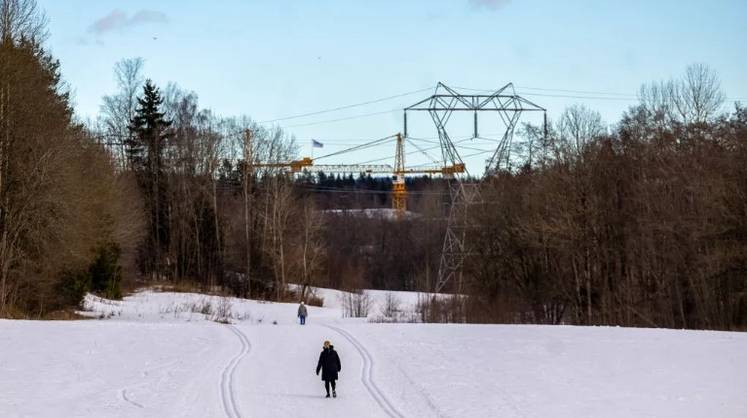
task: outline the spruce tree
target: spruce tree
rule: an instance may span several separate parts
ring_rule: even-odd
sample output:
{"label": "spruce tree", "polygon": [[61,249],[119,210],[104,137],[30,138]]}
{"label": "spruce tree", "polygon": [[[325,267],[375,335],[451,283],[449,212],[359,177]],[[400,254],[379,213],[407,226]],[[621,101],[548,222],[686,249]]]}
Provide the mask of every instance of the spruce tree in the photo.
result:
{"label": "spruce tree", "polygon": [[169,232],[168,227],[167,182],[163,156],[164,150],[168,143],[168,131],[172,122],[165,119],[165,114],[159,110],[163,100],[158,89],[150,80],[146,80],[143,97],[138,99],[138,107],[137,112],[131,123],[130,129],[135,136],[128,147],[130,166],[136,173],[147,204],[150,216],[149,223],[149,242],[143,253],[144,270],[158,278],[161,255],[168,247]]}

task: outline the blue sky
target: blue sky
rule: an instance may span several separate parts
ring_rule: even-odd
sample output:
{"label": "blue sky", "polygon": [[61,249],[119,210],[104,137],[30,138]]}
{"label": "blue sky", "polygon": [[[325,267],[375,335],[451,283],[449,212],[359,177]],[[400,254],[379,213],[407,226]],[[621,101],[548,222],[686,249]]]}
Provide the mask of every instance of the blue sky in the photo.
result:
{"label": "blue sky", "polygon": [[[172,81],[199,94],[202,105],[224,115],[248,114],[256,120],[267,120],[394,95],[433,86],[439,81],[458,86],[492,90],[512,81],[526,97],[547,108],[551,118],[572,103],[583,103],[601,112],[606,122],[614,122],[635,99],[625,95],[606,100],[540,96],[535,94],[568,95],[575,94],[532,89],[558,89],[635,94],[642,82],[678,77],[689,63],[705,62],[719,73],[727,97],[747,99],[747,1],[537,1],[507,0],[296,0],[146,1],[136,0],[38,0],[50,19],[49,47],[62,64],[63,75],[75,93],[76,109],[83,118],[97,114],[102,95],[114,91],[113,64],[124,57],[144,57],[147,75],[161,85]],[[308,138],[320,138],[328,151],[366,138],[381,138],[402,129],[401,111],[333,123],[317,122],[400,108],[428,94],[421,93],[354,109],[281,122],[282,126],[297,136],[308,154]],[[431,137],[434,133],[425,119],[421,125],[413,121],[413,136]],[[469,135],[456,125],[453,137]],[[372,154],[386,156],[387,150]]]}

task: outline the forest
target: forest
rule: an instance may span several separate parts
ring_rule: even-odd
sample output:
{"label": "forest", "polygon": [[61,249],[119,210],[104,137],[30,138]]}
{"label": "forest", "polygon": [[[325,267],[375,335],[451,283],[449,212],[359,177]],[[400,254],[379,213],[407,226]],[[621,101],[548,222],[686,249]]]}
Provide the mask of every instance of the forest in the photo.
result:
{"label": "forest", "polygon": [[[0,0],[0,318],[48,318],[75,309],[88,291],[115,300],[136,287],[159,284],[272,301],[296,301],[307,296],[307,285],[352,290],[368,289],[433,291],[447,225],[449,179],[438,176],[408,178],[408,216],[401,219],[382,216],[362,216],[358,209],[391,207],[392,178],[307,172],[295,175],[259,163],[290,161],[299,157],[299,147],[292,133],[277,127],[258,124],[249,115],[225,116],[201,107],[197,93],[171,83],[159,87],[149,78],[142,58],[124,58],[112,70],[118,90],[102,93],[101,110],[96,120],[83,120],[74,113],[69,87],[61,77],[60,63],[44,47],[48,36],[44,14],[32,0]],[[477,186],[480,198],[467,209],[465,262],[461,282],[445,289],[452,297],[424,299],[421,321],[609,325],[730,330],[747,328],[747,108],[727,102],[716,73],[705,64],[692,64],[678,78],[642,84],[637,102],[612,124],[604,122],[598,112],[579,104],[550,117],[549,126],[522,125],[512,167],[482,178],[466,179]],[[291,283],[304,287],[301,295],[290,290]]]}

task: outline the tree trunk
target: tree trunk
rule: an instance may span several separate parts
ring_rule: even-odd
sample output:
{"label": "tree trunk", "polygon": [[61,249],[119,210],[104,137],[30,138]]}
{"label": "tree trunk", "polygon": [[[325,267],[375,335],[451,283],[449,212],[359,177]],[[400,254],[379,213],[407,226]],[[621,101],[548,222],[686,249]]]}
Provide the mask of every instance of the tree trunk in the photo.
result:
{"label": "tree trunk", "polygon": [[244,159],[245,163],[244,174],[244,221],[245,255],[245,276],[247,284],[247,292],[246,297],[251,299],[251,238],[251,227],[250,223],[251,215],[250,211],[252,206],[252,195],[250,182],[252,178],[251,173],[253,169],[252,164],[253,158],[251,148],[251,131],[247,130],[244,148]]}
{"label": "tree trunk", "polygon": [[[10,88],[8,80],[2,80],[0,86],[0,122],[3,130],[0,134],[0,229],[2,233],[0,240],[0,317],[5,316],[7,308],[7,299],[9,291],[8,286],[8,278],[10,267],[10,263],[12,252],[8,236],[9,232],[8,218],[9,202],[9,197],[7,189],[7,182],[9,167],[10,133],[9,109],[10,99]],[[6,72],[3,67],[1,70],[4,76]]]}

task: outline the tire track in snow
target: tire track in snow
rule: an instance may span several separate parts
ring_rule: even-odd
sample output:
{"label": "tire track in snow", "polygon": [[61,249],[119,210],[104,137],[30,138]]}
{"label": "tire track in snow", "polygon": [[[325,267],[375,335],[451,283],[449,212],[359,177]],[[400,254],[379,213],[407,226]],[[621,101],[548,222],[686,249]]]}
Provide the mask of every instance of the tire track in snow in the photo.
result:
{"label": "tire track in snow", "polygon": [[325,324],[324,326],[331,329],[339,334],[349,341],[356,349],[363,360],[363,366],[361,374],[361,381],[367,390],[386,414],[393,418],[404,418],[404,415],[395,408],[389,400],[377,386],[373,379],[373,370],[374,362],[373,358],[365,347],[358,340],[345,330],[337,327]]}
{"label": "tire track in snow", "polygon": [[233,385],[235,370],[240,362],[251,350],[251,345],[247,337],[237,328],[229,323],[228,327],[239,339],[241,343],[241,349],[239,353],[231,359],[231,360],[222,371],[220,388],[223,407],[225,413],[228,418],[242,418],[238,408],[234,393],[234,383]]}

